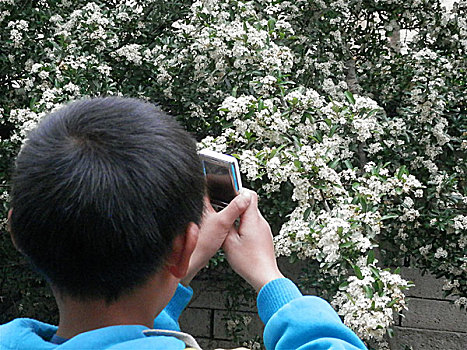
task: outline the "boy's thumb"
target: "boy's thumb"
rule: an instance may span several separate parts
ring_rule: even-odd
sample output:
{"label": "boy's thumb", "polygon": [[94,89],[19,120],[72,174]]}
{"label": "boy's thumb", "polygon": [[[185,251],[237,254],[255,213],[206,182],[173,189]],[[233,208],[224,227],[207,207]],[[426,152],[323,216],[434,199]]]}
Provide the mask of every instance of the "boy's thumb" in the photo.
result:
{"label": "boy's thumb", "polygon": [[242,189],[238,195],[229,203],[229,205],[219,212],[223,217],[225,223],[230,226],[234,223],[236,219],[242,215],[249,206],[251,202],[252,196],[250,191],[246,189]]}

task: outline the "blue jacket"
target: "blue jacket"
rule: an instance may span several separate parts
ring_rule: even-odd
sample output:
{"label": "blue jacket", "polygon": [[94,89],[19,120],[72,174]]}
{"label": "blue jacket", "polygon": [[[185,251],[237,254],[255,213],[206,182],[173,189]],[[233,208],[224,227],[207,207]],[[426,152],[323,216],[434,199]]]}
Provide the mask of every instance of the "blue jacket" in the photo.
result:
{"label": "blue jacket", "polygon": [[[164,310],[154,321],[154,328],[164,331],[154,331],[140,325],[112,326],[82,333],[59,345],[47,341],[57,332],[57,327],[30,319],[17,319],[0,327],[0,350],[85,350],[89,349],[122,350],[140,350],[185,349],[188,345],[195,348],[196,344],[190,336],[180,332],[178,321],[179,316],[190,300],[193,293],[191,289],[179,285],[173,298]],[[293,282],[285,278],[272,281],[262,288],[257,299],[259,315],[265,325],[264,342],[267,349],[302,349],[345,349],[367,349],[357,336],[341,322],[340,318],[328,303],[321,298],[310,296],[303,296]]]}

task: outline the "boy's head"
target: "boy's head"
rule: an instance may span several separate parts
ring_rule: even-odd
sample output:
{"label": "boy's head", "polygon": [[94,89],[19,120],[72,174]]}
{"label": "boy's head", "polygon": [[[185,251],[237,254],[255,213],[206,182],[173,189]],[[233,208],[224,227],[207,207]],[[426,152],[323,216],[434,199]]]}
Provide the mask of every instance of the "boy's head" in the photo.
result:
{"label": "boy's head", "polygon": [[17,158],[12,184],[12,214],[10,220],[12,235],[17,246],[58,291],[74,297],[85,299],[104,298],[110,302],[143,283],[161,268],[175,236],[182,233],[190,222],[199,223],[203,211],[204,179],[194,140],[175,121],[152,105],[135,99],[119,98],[95,98],[72,103],[46,117],[29,135]]}

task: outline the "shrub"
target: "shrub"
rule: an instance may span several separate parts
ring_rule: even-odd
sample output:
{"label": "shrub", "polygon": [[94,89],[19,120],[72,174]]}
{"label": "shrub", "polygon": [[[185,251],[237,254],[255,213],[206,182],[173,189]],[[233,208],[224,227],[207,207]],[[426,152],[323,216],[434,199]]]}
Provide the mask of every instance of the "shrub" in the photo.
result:
{"label": "shrub", "polygon": [[[35,8],[30,1],[20,6],[12,0],[0,3],[1,40],[5,49],[0,55],[2,74],[0,101],[1,153],[0,173],[6,198],[9,162],[32,126],[46,113],[68,100],[86,96],[122,94],[152,100],[177,117],[200,139],[200,146],[237,155],[246,184],[260,193],[262,210],[274,228],[277,255],[309,261],[309,276],[303,276],[302,284],[314,287],[335,306],[348,325],[367,341],[383,346],[384,337],[393,322],[393,313],[406,308],[403,291],[411,285],[399,276],[397,267],[405,260],[446,279],[445,293],[457,296],[456,303],[464,307],[467,301],[466,214],[467,194],[466,177],[467,119],[465,113],[465,60],[467,40],[466,0],[459,1],[449,13],[436,1],[299,0],[294,2],[277,0],[212,0],[171,2],[149,1],[41,1]],[[18,260],[7,251],[1,253],[5,273],[12,278],[11,262]],[[3,287],[2,294],[11,293]]]}

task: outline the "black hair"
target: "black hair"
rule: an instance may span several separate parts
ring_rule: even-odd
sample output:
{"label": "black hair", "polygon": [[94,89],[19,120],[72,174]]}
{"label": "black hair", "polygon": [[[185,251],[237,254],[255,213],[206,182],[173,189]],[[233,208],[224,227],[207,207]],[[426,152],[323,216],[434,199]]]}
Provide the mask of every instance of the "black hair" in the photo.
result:
{"label": "black hair", "polygon": [[143,283],[163,265],[175,236],[182,233],[190,222],[199,223],[203,211],[204,179],[194,140],[176,121],[153,105],[136,99],[109,97],[76,101],[45,117],[29,135],[17,157],[12,180],[11,203],[13,210],[10,224],[13,237],[18,248],[58,291],[83,299],[103,298],[110,302]]}

